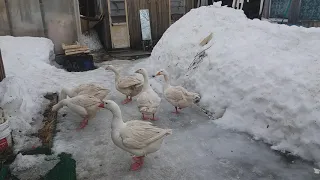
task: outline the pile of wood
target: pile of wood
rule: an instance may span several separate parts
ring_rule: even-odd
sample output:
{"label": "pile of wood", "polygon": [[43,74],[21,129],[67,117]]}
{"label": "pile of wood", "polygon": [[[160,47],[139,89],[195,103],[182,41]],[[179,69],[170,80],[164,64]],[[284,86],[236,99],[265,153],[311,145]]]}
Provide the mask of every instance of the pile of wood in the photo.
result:
{"label": "pile of wood", "polygon": [[72,55],[79,54],[90,53],[90,51],[88,47],[86,46],[81,46],[79,42],[76,42],[76,44],[69,45],[63,44],[62,45],[63,50],[65,51],[65,55]]}

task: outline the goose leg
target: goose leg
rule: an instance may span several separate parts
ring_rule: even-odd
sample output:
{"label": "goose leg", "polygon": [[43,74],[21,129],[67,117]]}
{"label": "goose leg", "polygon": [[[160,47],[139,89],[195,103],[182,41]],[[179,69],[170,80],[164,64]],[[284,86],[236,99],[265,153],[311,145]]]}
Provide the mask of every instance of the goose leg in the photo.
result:
{"label": "goose leg", "polygon": [[[178,107],[175,107],[175,110],[177,110],[172,112],[172,113],[179,114],[181,112],[178,111]],[[180,107],[179,109],[181,109]]]}
{"label": "goose leg", "polygon": [[131,170],[134,171],[139,170],[142,166],[144,162],[144,156],[141,156],[137,157],[133,157],[134,162],[135,161],[132,165],[131,163]]}
{"label": "goose leg", "polygon": [[144,120],[148,120],[150,118],[145,117],[145,116],[142,112],[142,119]]}
{"label": "goose leg", "polygon": [[154,120],[154,121],[159,119],[155,117],[155,114],[153,114],[153,118],[150,120]]}
{"label": "goose leg", "polygon": [[79,130],[80,130],[84,128],[84,126],[85,128],[87,124],[88,126],[88,117],[85,117],[81,123],[79,128],[76,129]]}
{"label": "goose leg", "polygon": [[128,98],[128,95],[126,98],[122,103],[122,104],[126,104],[132,101],[132,97]]}
{"label": "goose leg", "polygon": [[79,128],[76,129],[78,130],[82,129],[88,124],[89,116],[86,109],[84,107],[74,104],[68,104],[68,108],[82,117],[84,117],[83,121],[81,123]]}

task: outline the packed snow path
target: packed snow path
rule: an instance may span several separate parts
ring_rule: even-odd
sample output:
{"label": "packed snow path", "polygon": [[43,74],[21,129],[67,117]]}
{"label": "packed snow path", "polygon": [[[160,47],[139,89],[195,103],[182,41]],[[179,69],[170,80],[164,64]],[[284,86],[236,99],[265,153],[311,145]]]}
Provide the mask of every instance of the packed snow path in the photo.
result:
{"label": "packed snow path", "polygon": [[[58,131],[54,147],[55,152],[71,152],[77,162],[77,174],[79,180],[90,179],[100,180],[111,179],[126,179],[130,180],[147,179],[155,179],[153,180],[166,179],[182,180],[189,179],[212,179],[219,180],[234,179],[297,180],[303,179],[308,180],[318,179],[319,175],[313,174],[313,165],[299,160],[289,161],[282,155],[270,149],[266,144],[252,140],[248,135],[227,130],[222,129],[216,126],[201,110],[196,107],[184,109],[181,114],[177,115],[170,113],[175,109],[163,98],[158,114],[159,120],[154,123],[161,127],[173,128],[173,135],[169,136],[165,139],[162,147],[158,152],[148,155],[145,159],[145,163],[143,167],[140,171],[134,172],[129,171],[131,162],[130,155],[114,145],[111,139],[111,126],[112,114],[108,110],[102,109],[83,131],[77,132],[73,129],[78,128],[81,118],[71,112],[66,107],[60,110],[58,118]],[[124,121],[135,119],[140,119],[141,115],[137,108],[135,98],[132,103],[125,105],[119,103],[126,97],[115,91],[114,87],[110,87],[112,92],[109,98],[119,104],[123,114]]]}

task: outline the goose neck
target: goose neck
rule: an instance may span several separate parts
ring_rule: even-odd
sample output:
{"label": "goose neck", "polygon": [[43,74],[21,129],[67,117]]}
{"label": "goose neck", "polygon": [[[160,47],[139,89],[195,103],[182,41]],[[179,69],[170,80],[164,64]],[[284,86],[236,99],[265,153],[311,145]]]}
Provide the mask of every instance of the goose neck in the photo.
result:
{"label": "goose neck", "polygon": [[121,112],[119,107],[117,108],[111,110],[111,111],[113,114],[113,118],[111,126],[112,130],[116,130],[122,128],[124,125],[124,121],[123,123]]}
{"label": "goose neck", "polygon": [[149,82],[148,77],[146,73],[141,74],[143,75],[144,81],[143,90],[146,90],[149,86]]}

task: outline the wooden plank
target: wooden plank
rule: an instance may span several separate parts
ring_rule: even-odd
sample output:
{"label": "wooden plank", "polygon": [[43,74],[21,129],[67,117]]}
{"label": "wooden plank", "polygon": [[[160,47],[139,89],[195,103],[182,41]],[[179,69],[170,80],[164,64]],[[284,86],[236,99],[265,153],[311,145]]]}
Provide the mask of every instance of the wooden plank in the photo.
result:
{"label": "wooden plank", "polygon": [[0,22],[1,26],[0,31],[0,36],[9,35],[10,35],[10,29],[9,24],[7,11],[5,2],[4,0],[0,0]]}
{"label": "wooden plank", "polygon": [[140,23],[137,23],[139,12],[138,10],[141,5],[141,1],[144,1],[142,0],[136,0],[134,1],[131,0],[127,1],[128,22],[130,39],[130,47],[133,49],[141,49],[141,32]]}
{"label": "wooden plank", "polygon": [[44,35],[47,39],[48,37],[48,31],[45,19],[45,13],[44,9],[43,0],[39,0],[39,6],[41,14],[41,19],[44,31]]}
{"label": "wooden plank", "polygon": [[73,49],[76,48],[80,48],[81,46],[79,42],[75,42],[77,43],[74,45],[67,45],[63,43],[62,46],[63,50]]}
{"label": "wooden plank", "polygon": [[0,82],[6,77],[5,72],[3,61],[1,53],[1,48],[0,51]]}
{"label": "wooden plank", "polygon": [[169,5],[169,10],[168,8],[169,12],[169,27],[171,24],[171,0],[167,0]]}
{"label": "wooden plank", "polygon": [[160,19],[158,10],[158,1],[156,0],[151,0],[150,11],[150,19],[151,29],[152,39],[156,42],[158,38],[158,31],[160,31],[159,26],[161,26],[160,22],[157,21]]}
{"label": "wooden plank", "polygon": [[127,0],[125,0],[125,7],[126,21],[127,36],[129,44],[129,48],[130,46],[130,37],[129,30],[128,17],[127,2]]}
{"label": "wooden plank", "polygon": [[90,50],[86,50],[88,51],[77,51],[73,52],[65,53],[65,55],[71,55],[83,53],[90,53]]}
{"label": "wooden plank", "polygon": [[82,48],[70,49],[66,50],[65,53],[75,52],[80,51],[86,51],[90,49],[87,47],[80,47]]}
{"label": "wooden plank", "polygon": [[7,18],[10,32],[11,37],[12,36],[14,36],[13,32],[13,28],[11,16],[9,10],[10,10],[8,0],[4,0],[6,13]]}
{"label": "wooden plank", "polygon": [[103,41],[104,45],[107,50],[112,49],[111,38],[110,25],[109,27],[110,22],[108,21],[110,21],[109,16],[109,6],[107,0],[102,0],[102,3],[103,9],[105,12],[105,14],[103,22],[103,30],[104,28],[103,34],[104,38],[103,36]]}
{"label": "wooden plank", "polygon": [[190,10],[194,8],[194,1],[192,0],[185,0],[185,14],[189,12]]}

